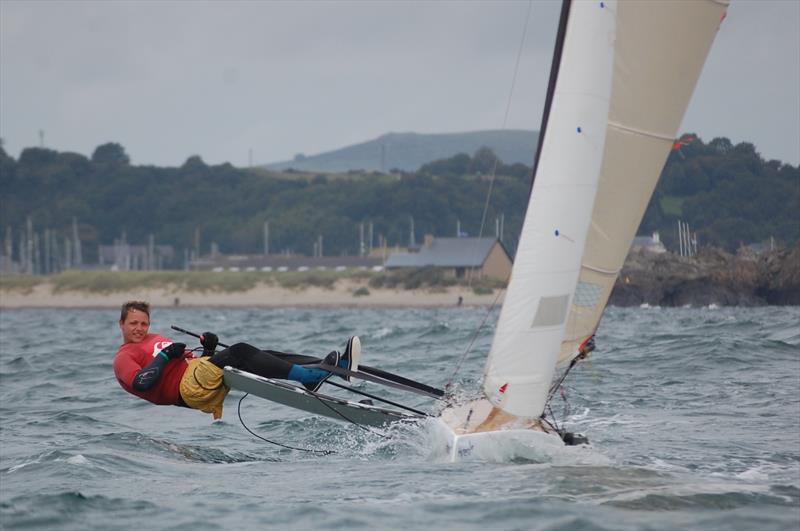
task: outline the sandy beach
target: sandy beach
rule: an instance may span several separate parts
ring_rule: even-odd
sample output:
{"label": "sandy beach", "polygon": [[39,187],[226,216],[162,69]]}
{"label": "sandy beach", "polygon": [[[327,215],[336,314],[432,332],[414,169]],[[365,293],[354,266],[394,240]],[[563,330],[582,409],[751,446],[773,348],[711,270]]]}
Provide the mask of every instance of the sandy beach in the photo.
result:
{"label": "sandy beach", "polygon": [[[247,291],[235,292],[208,291],[204,292],[175,290],[170,288],[145,288],[140,290],[103,293],[76,291],[55,292],[51,284],[40,284],[29,290],[0,290],[0,309],[27,308],[98,308],[117,307],[126,300],[145,300],[156,306],[180,306],[255,307],[443,307],[458,305],[461,296],[461,304],[467,306],[489,306],[497,300],[498,291],[488,295],[476,295],[471,289],[463,287],[437,288],[433,290],[404,290],[368,288],[370,294],[355,296],[355,292],[365,285],[357,282],[340,280],[330,289],[313,286],[301,289],[289,289],[271,285],[260,285]],[[502,294],[496,303],[502,303]]]}

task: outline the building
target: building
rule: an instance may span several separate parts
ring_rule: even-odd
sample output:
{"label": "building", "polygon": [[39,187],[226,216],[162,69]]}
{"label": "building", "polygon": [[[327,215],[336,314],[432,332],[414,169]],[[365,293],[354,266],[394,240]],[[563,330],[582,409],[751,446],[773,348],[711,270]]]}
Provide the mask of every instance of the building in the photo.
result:
{"label": "building", "polygon": [[745,245],[741,244],[738,253],[749,253],[757,255],[761,255],[775,251],[779,247],[776,243],[774,237],[770,236],[769,240],[760,242],[756,242]]}
{"label": "building", "polygon": [[386,269],[432,267],[444,269],[447,275],[457,278],[463,278],[473,275],[477,278],[489,277],[505,281],[510,277],[512,261],[508,252],[500,241],[495,237],[473,238],[468,237],[454,238],[435,238],[431,235],[426,235],[424,244],[415,251],[391,254],[385,262]]}
{"label": "building", "polygon": [[655,253],[663,253],[667,250],[661,242],[659,233],[656,231],[650,236],[636,236],[633,240],[630,251],[639,250],[643,250]]}

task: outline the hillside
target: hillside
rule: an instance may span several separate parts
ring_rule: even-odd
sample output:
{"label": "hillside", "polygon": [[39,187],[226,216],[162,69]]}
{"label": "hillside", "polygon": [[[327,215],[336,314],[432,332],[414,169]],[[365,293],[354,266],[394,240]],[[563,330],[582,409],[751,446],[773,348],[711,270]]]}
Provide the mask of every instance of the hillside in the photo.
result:
{"label": "hillside", "polygon": [[385,171],[396,169],[407,171],[416,171],[422,165],[436,160],[448,158],[460,153],[472,154],[480,148],[485,146],[493,150],[502,161],[508,164],[520,163],[530,166],[533,160],[538,136],[537,131],[511,130],[493,130],[461,133],[429,134],[405,133],[389,133],[372,140],[332,151],[310,156],[299,155],[293,160],[264,165],[267,169],[280,170],[291,168],[302,171],[321,172],[345,172],[350,170]]}
{"label": "hillside", "polygon": [[[530,191],[530,168],[527,164],[497,161],[489,148],[426,163],[413,172],[344,172],[340,174],[239,169],[228,164],[208,166],[196,155],[175,169],[131,165],[123,146],[111,143],[99,146],[91,157],[41,148],[25,148],[17,161],[0,149],[0,228],[4,233],[0,256],[18,263],[51,264],[38,269],[47,272],[72,262],[74,240],[80,238],[82,263],[99,263],[100,247],[122,242],[138,245],[169,245],[163,268],[181,268],[189,256],[204,256],[215,250],[225,254],[263,253],[267,223],[269,252],[314,255],[322,245],[324,256],[359,255],[362,239],[366,247],[404,247],[413,238],[419,243],[425,234],[448,236],[458,231],[472,235],[502,233],[502,241],[513,255]],[[800,239],[800,167],[762,158],[753,145],[716,138],[707,143],[694,136],[671,153],[638,233],[659,232],[666,249],[678,250],[677,221],[688,223],[700,247],[716,246],[735,253],[742,245],[763,241],[778,247],[791,246]],[[494,182],[486,177],[497,167]],[[487,213],[482,215],[491,189]]]}

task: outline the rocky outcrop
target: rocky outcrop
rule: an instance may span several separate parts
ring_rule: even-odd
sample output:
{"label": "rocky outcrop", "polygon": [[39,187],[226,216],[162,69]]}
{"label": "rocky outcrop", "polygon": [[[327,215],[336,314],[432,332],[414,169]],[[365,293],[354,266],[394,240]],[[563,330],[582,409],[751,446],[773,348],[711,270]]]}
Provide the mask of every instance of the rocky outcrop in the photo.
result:
{"label": "rocky outcrop", "polygon": [[768,303],[778,305],[800,305],[800,243],[795,248],[788,252],[783,257],[772,254],[765,259],[765,267],[769,282],[764,289],[764,295]]}
{"label": "rocky outcrop", "polygon": [[610,304],[620,306],[631,306],[645,304],[664,306],[704,306],[712,304],[731,306],[800,305],[800,243],[793,248],[758,254],[743,248],[736,256],[715,248],[705,248],[695,257],[683,257],[670,253],[654,253],[643,250],[632,251],[627,258],[610,299]]}

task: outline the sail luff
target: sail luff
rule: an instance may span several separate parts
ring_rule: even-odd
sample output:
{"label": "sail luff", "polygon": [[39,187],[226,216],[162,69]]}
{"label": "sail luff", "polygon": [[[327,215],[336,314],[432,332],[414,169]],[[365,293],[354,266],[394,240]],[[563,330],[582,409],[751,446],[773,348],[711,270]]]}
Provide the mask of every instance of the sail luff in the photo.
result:
{"label": "sail luff", "polygon": [[532,170],[530,189],[528,194],[529,198],[534,184],[545,137],[560,67],[563,54],[563,48],[572,0],[563,0],[559,20],[559,24],[557,32],[547,91],[539,131],[536,153]]}
{"label": "sail luff", "polygon": [[485,371],[484,392],[493,405],[510,414],[522,417],[537,417],[541,414],[555,367],[574,288],[578,278],[589,223],[600,173],[606,134],[612,81],[616,1],[606,2],[574,2],[570,7],[559,71],[541,151],[537,160],[537,170],[509,285]]}

